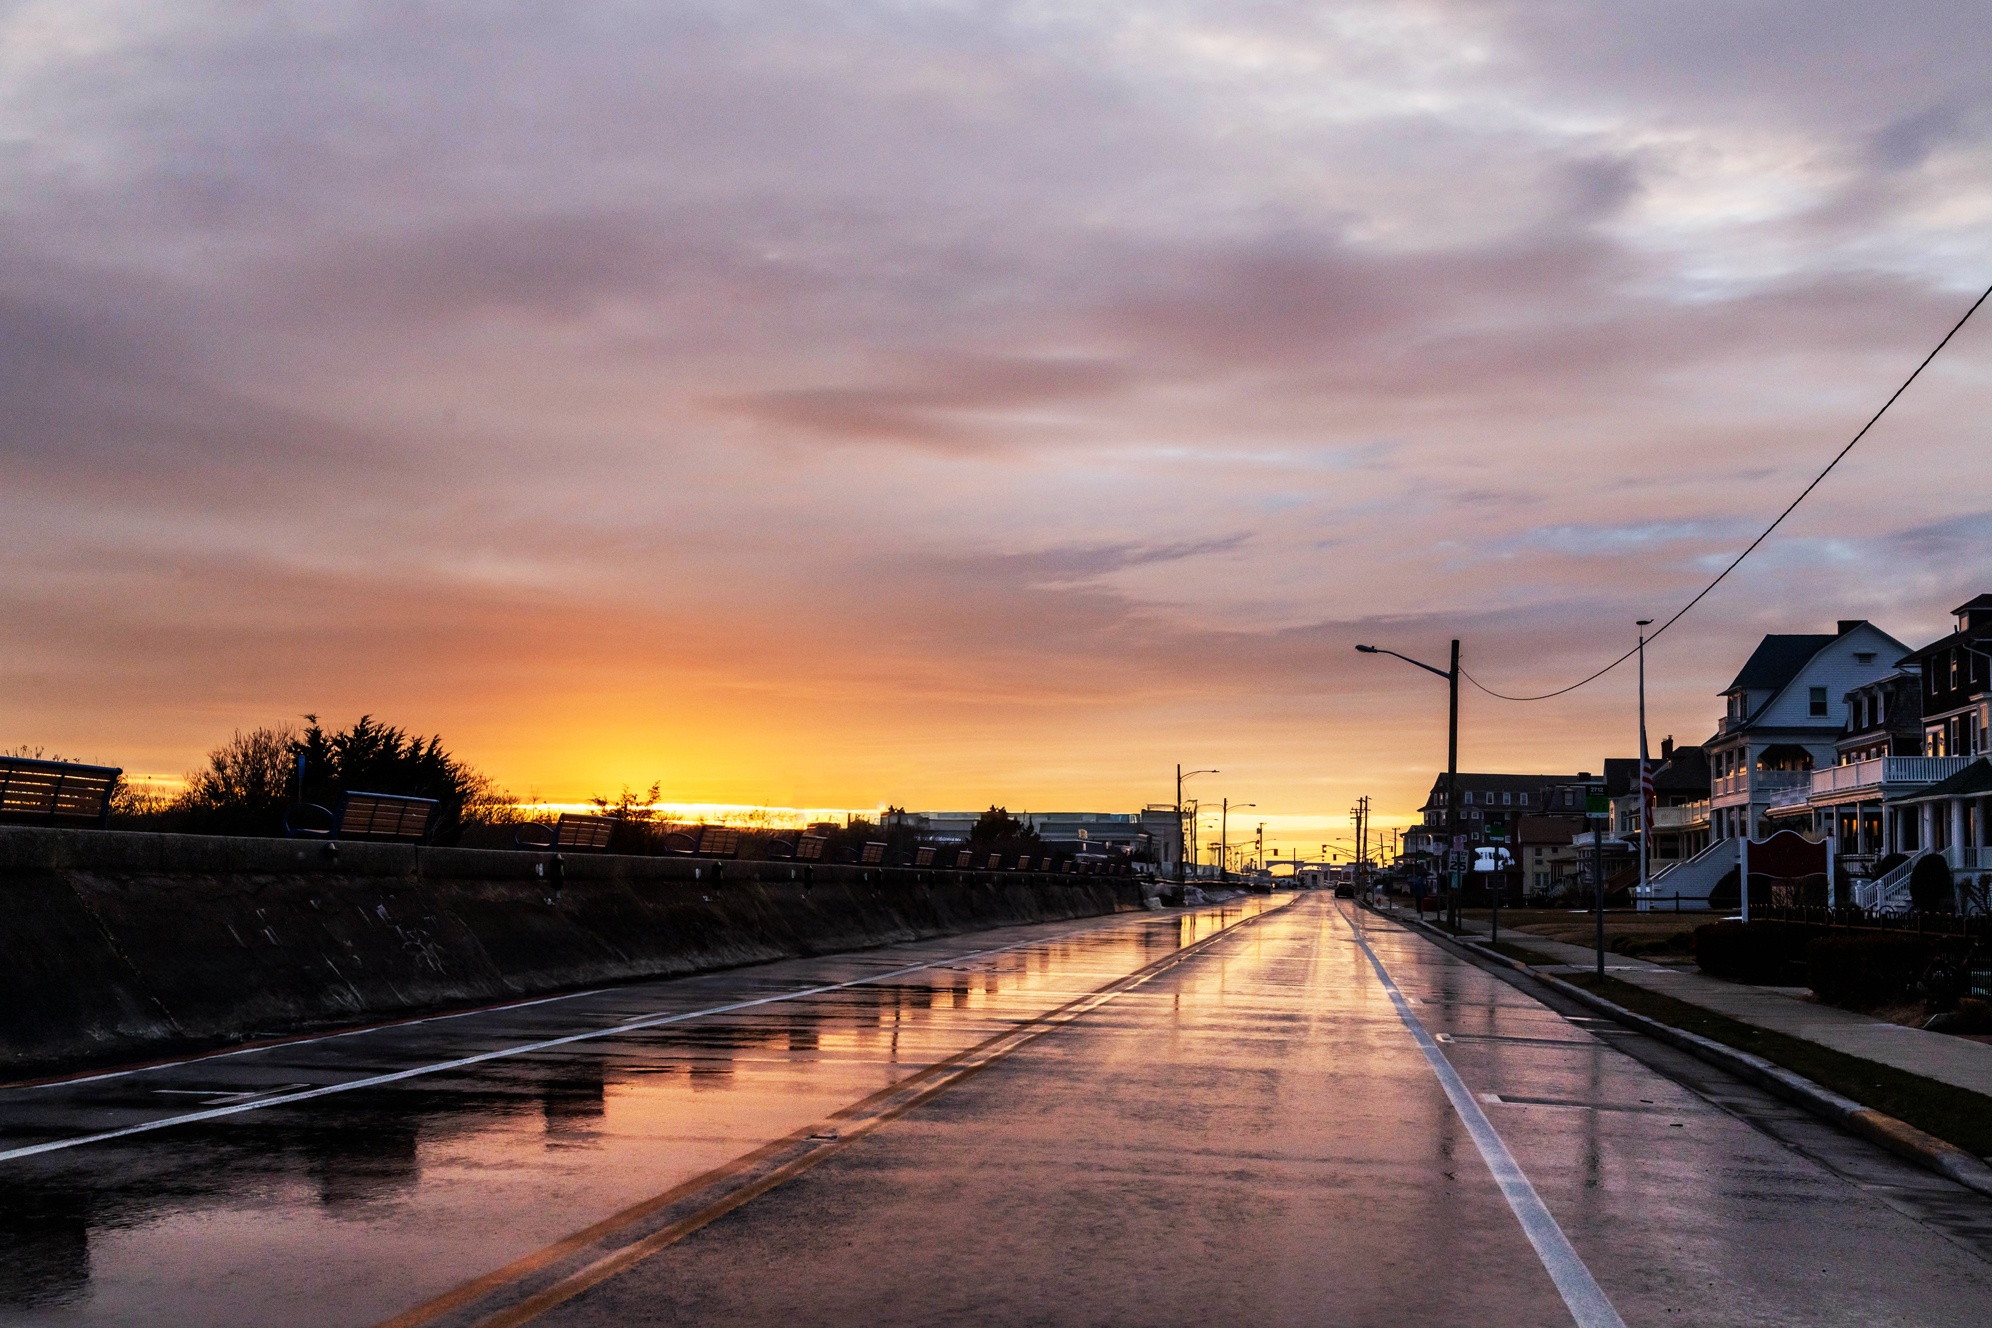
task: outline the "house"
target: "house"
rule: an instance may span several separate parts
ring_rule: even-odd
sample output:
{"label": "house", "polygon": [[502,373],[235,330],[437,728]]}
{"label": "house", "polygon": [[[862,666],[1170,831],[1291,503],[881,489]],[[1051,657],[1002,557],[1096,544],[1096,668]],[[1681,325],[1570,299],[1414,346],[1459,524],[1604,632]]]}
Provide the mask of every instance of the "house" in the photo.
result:
{"label": "house", "polygon": [[[1587,798],[1605,792],[1606,779],[1581,771],[1577,775],[1461,773],[1456,777],[1459,792],[1458,831],[1468,852],[1489,845],[1515,846],[1517,830],[1524,818],[1555,812],[1580,818],[1584,814]],[[1407,833],[1407,841],[1426,848],[1425,869],[1442,875],[1446,811],[1446,775],[1439,772],[1420,811],[1422,825]],[[1520,861],[1496,880],[1477,873],[1465,883],[1471,889],[1500,888],[1506,898],[1518,899],[1528,888],[1528,868]]]}
{"label": "house", "polygon": [[[1651,862],[1654,871],[1697,853],[1708,842],[1710,779],[1707,751],[1698,745],[1675,746],[1672,735],[1666,736],[1652,762],[1653,793]],[[1612,800],[1612,836],[1636,844],[1641,833],[1638,789],[1634,786]],[[1633,778],[1636,782],[1637,761],[1632,761]]]}
{"label": "house", "polygon": [[1898,662],[1901,667],[1921,674],[1922,755],[1934,757],[1979,755],[1988,751],[1987,734],[1992,725],[1992,713],[1987,712],[1992,693],[1988,691],[1988,665],[1992,665],[1992,594],[1982,594],[1953,610],[1956,632],[1907,655]]}
{"label": "house", "polygon": [[1805,810],[1810,822],[1796,821],[1777,808],[1772,819],[1830,838],[1852,877],[1867,877],[1884,858],[1941,848],[1958,868],[1975,865],[1987,840],[1985,805],[1966,769],[1988,749],[1988,652],[1992,652],[1992,594],[1982,594],[1953,610],[1955,630],[1941,639],[1892,659],[1890,671],[1844,692],[1845,723],[1836,747],[1836,764],[1812,772]]}
{"label": "house", "polygon": [[1705,744],[1711,769],[1710,840],[1763,836],[1772,807],[1807,813],[1813,770],[1835,764],[1845,723],[1835,701],[1844,701],[1848,693],[1894,674],[1907,650],[1899,641],[1866,620],[1841,620],[1833,634],[1771,634],[1764,637],[1723,694],[1727,708],[1716,733]]}
{"label": "house", "polygon": [[1586,830],[1582,817],[1541,815],[1520,817],[1515,834],[1515,854],[1522,875],[1525,898],[1533,899],[1566,895],[1576,888],[1580,872],[1580,862],[1574,840]]}

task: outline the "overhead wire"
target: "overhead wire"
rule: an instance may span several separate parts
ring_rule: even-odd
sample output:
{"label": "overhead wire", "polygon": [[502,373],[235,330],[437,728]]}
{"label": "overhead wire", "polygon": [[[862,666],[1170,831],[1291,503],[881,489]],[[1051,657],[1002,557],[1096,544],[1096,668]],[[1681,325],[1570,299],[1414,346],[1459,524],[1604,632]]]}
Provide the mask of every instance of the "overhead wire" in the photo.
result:
{"label": "overhead wire", "polygon": [[[1988,299],[1992,297],[1992,286],[1988,286],[1884,403],[1782,512],[1706,586],[1643,641],[1650,644],[1694,608],[1751,554],[1757,549],[1852,450],[1907,390]],[[1603,677],[1638,653],[1640,646],[1635,646],[1597,671],[1565,687],[1537,695],[1519,696],[1504,694],[1486,686],[1461,667],[1460,674],[1485,694],[1509,702],[1537,702],[1565,695]]]}

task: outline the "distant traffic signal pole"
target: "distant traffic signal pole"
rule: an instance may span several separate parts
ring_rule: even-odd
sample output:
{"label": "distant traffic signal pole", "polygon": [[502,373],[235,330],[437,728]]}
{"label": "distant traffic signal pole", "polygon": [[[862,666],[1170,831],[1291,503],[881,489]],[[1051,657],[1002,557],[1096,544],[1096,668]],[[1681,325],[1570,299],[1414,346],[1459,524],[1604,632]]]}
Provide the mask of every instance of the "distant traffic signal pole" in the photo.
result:
{"label": "distant traffic signal pole", "polygon": [[1442,670],[1391,650],[1360,644],[1354,648],[1361,653],[1390,655],[1447,680],[1449,685],[1448,758],[1446,788],[1446,858],[1448,869],[1448,920],[1456,931],[1459,924],[1458,910],[1461,887],[1459,863],[1455,855],[1458,839],[1457,746],[1459,683],[1459,640],[1451,641],[1450,669]]}

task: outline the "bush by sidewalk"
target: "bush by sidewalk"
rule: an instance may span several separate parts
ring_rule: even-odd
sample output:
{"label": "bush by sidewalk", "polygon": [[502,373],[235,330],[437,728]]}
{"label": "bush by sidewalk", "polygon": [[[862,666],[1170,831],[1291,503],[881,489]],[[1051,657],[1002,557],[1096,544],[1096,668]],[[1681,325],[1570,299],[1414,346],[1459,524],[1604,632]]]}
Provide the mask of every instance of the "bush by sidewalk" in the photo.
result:
{"label": "bush by sidewalk", "polygon": [[1804,985],[1808,979],[1807,946],[1830,930],[1822,925],[1778,921],[1724,922],[1701,925],[1694,930],[1694,949],[1698,967],[1712,976],[1750,983],[1773,985]]}
{"label": "bush by sidewalk", "polygon": [[1928,994],[1918,990],[1931,965],[1946,951],[1943,943],[1933,938],[1909,934],[1847,931],[1814,940],[1808,950],[1808,984],[1822,1002],[1850,1009],[1870,1009]]}

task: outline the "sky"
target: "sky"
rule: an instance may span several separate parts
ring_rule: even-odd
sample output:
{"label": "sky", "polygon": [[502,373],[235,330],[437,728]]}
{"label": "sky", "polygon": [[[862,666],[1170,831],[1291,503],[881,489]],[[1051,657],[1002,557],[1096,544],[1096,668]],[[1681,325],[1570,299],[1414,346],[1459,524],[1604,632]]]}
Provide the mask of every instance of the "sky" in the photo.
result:
{"label": "sky", "polygon": [[[1117,3],[242,4],[0,3],[0,742],[171,775],[240,727],[364,714],[429,733],[524,798],[578,798],[661,782],[670,799],[808,807],[1127,808],[1174,799],[1174,766],[1219,768],[1190,787],[1292,837],[1327,836],[1360,794],[1401,825],[1444,762],[1444,684],[1352,645],[1367,640],[1440,664],[1454,636],[1474,677],[1510,693],[1565,685],[1632,646],[1635,618],[1669,616],[1791,499],[1992,280],[1992,8],[1983,4]],[[1702,741],[1756,637],[1868,617],[1912,646],[1943,632],[1950,607],[1992,587],[1992,313],[1973,323],[1774,539],[1648,652],[1651,735]],[[1463,768],[1565,773],[1637,750],[1631,669],[1551,703],[1462,698]]]}

